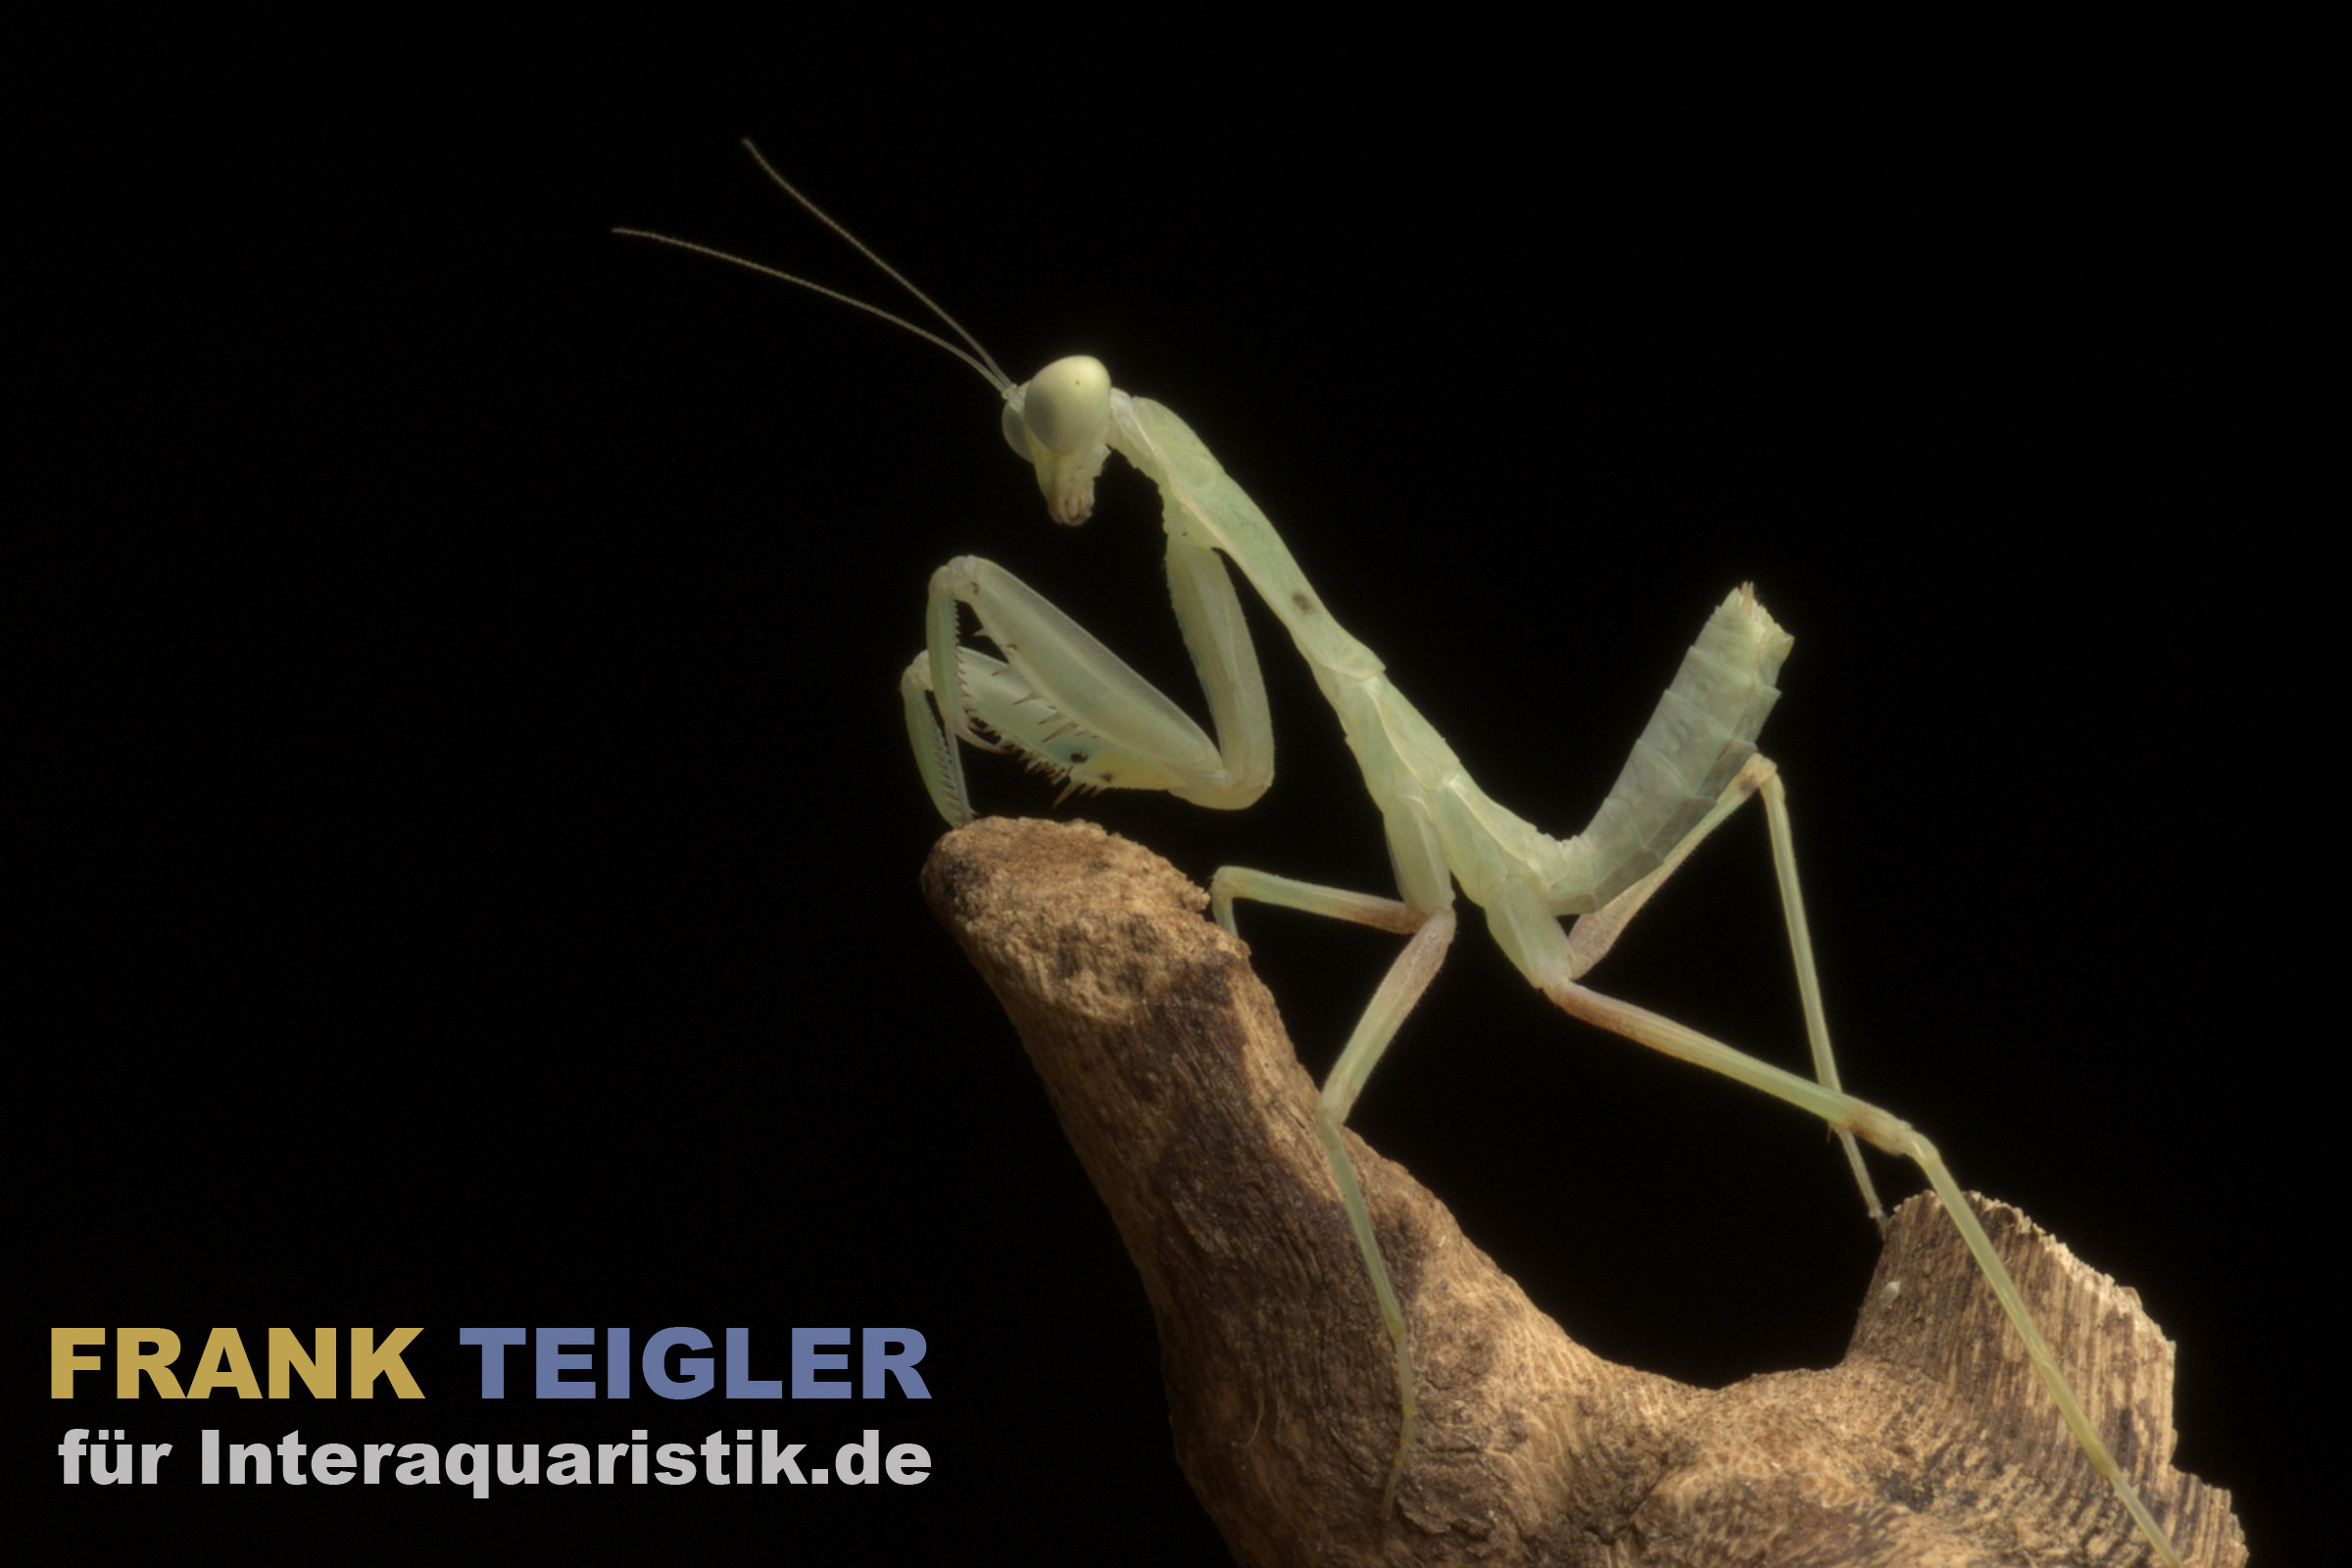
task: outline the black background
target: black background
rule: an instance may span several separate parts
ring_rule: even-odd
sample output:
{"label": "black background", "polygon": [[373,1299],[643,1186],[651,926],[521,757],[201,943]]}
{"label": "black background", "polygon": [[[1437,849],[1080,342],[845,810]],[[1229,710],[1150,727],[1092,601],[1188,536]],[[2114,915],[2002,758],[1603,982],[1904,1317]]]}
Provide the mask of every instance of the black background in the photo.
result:
{"label": "black background", "polygon": [[[925,575],[964,550],[1012,564],[1191,706],[1147,486],[1114,475],[1090,528],[1051,527],[979,382],[930,348],[825,302],[605,230],[657,226],[882,298],[889,286],[767,188],[733,142],[744,134],[1023,372],[1081,349],[1186,416],[1283,528],[1308,573],[1496,797],[1562,834],[1585,821],[1711,604],[1745,579],[1798,639],[1765,746],[1786,770],[1845,1081],[1935,1136],[1964,1183],[2015,1202],[2140,1295],[2180,1349],[2181,1463],[2233,1491],[2264,1559],[2290,1547],[2319,1461],[2296,1433],[2293,1347],[2323,1283],[2280,1240],[2311,1228],[2309,926],[2293,901],[2332,807],[2333,697],[2300,648],[2337,616],[2314,503],[2288,495],[2305,255],[2283,45],[1833,35],[1353,36],[1345,57],[1005,21],[953,36],[785,17],[757,38],[605,22],[553,33],[82,37],[54,56],[56,107],[26,143],[25,693],[20,827],[27,1167],[13,1202],[30,1242],[11,1457],[77,1552],[211,1538],[256,1553],[628,1560],[803,1544],[838,1560],[1221,1561],[1170,1457],[1149,1313],[1009,1031],[914,892],[935,822],[906,757],[893,682],[919,643]],[[1838,1356],[1876,1247],[1834,1148],[1796,1115],[1558,1018],[1471,928],[1354,1118],[1581,1340],[1608,1356],[1709,1385]],[[187,1484],[199,1425],[244,1440],[612,1441],[649,1419],[675,1441],[745,1422],[830,1446],[868,1423],[934,1452],[922,1489],[202,1492]],[[912,1324],[929,1336],[930,1405],[742,1407],[476,1404],[457,1326],[671,1325]],[[194,1352],[211,1325],[423,1324],[424,1405],[170,1404],[45,1400],[46,1326],[169,1324]],[[1735,822],[1658,901],[1597,977],[1611,990],[1794,1065],[1803,1052],[1760,822]],[[1072,806],[1204,877],[1221,861],[1385,889],[1376,816],[1286,640],[1260,620],[1281,753],[1275,789],[1241,816],[1137,796]],[[1251,908],[1244,932],[1317,1073],[1394,950],[1392,939]],[[59,1432],[112,1423],[185,1446],[154,1493],[55,1486]],[[981,761],[989,808],[1046,813],[1048,786]]]}

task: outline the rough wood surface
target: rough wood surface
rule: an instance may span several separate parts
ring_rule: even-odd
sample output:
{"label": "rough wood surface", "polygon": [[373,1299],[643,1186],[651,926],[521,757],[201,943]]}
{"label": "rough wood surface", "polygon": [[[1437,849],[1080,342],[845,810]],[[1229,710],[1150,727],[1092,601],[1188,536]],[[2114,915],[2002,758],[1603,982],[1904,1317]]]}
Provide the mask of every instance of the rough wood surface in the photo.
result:
{"label": "rough wood surface", "polygon": [[[944,838],[923,872],[926,896],[1009,1012],[1080,1158],[1116,1221],[1156,1316],[1178,1460],[1239,1561],[1250,1565],[1495,1563],[1625,1565],[2135,1565],[2153,1560],[2120,1505],[2082,1460],[1942,1213],[1925,1197],[1897,1210],[1845,1362],[1707,1391],[1603,1361],[1577,1346],[1460,1233],[1446,1209],[1405,1172],[1348,1137],[1410,1327],[1424,1416],[1395,1519],[1373,1514],[1396,1428],[1394,1369],[1311,1124],[1314,1091],[1241,946],[1200,916],[1205,896],[1153,855],[1089,825],[990,818]],[[2246,1559],[2227,1494],[2170,1469],[2172,1350],[2128,1291],[2089,1271],[2017,1210],[1986,1200],[1980,1210],[2092,1416],[2189,1563],[2228,1568]]]}

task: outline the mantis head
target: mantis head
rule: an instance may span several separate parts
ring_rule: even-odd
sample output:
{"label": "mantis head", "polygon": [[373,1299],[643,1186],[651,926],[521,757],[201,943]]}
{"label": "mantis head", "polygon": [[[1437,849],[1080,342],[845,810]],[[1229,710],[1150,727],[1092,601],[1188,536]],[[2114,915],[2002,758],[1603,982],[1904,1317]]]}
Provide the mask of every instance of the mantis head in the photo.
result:
{"label": "mantis head", "polygon": [[1067,526],[1083,523],[1092,514],[1094,483],[1107,458],[1106,434],[1111,384],[1105,366],[1090,356],[1069,356],[1048,365],[1027,382],[1007,390],[1002,429],[1014,452],[1033,464],[1052,517]]}

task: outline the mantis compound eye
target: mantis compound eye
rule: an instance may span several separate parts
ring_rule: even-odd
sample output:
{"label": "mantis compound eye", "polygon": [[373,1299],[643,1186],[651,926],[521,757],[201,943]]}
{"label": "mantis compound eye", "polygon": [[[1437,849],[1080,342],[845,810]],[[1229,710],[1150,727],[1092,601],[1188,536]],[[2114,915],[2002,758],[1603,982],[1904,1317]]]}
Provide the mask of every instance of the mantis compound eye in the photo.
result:
{"label": "mantis compound eye", "polygon": [[1078,454],[1102,441],[1107,421],[1110,379],[1103,364],[1088,355],[1061,358],[1042,369],[1027,383],[1021,413],[1031,433],[1050,450],[1065,457]]}

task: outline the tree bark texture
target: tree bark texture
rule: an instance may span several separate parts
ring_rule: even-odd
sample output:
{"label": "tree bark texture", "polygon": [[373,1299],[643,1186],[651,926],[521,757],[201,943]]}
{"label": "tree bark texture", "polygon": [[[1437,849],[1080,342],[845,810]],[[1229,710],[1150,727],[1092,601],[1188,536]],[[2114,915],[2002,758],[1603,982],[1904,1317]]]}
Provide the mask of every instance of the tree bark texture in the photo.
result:
{"label": "tree bark texture", "polygon": [[[1834,1369],[1767,1374],[1713,1392],[1606,1362],[1578,1346],[1461,1234],[1446,1208],[1404,1171],[1347,1135],[1409,1326],[1422,1420],[1393,1518],[1374,1516],[1399,1418],[1391,1352],[1312,1126],[1315,1092],[1241,945],[1201,916],[1206,896],[1153,855],[1090,825],[989,818],[942,839],[923,874],[927,898],[1006,1008],[1133,1259],[1157,1320],[1177,1460],[1243,1564],[1878,1565],[2136,1568],[2154,1556],[2080,1452],[1948,1220],[1928,1195],[1896,1211],[1845,1360]],[[2172,1470],[2172,1350],[2130,1292],[2087,1269],[2015,1208],[1980,1200],[1980,1212],[2105,1439],[2189,1563],[2232,1568],[2247,1555],[2226,1493]]]}

